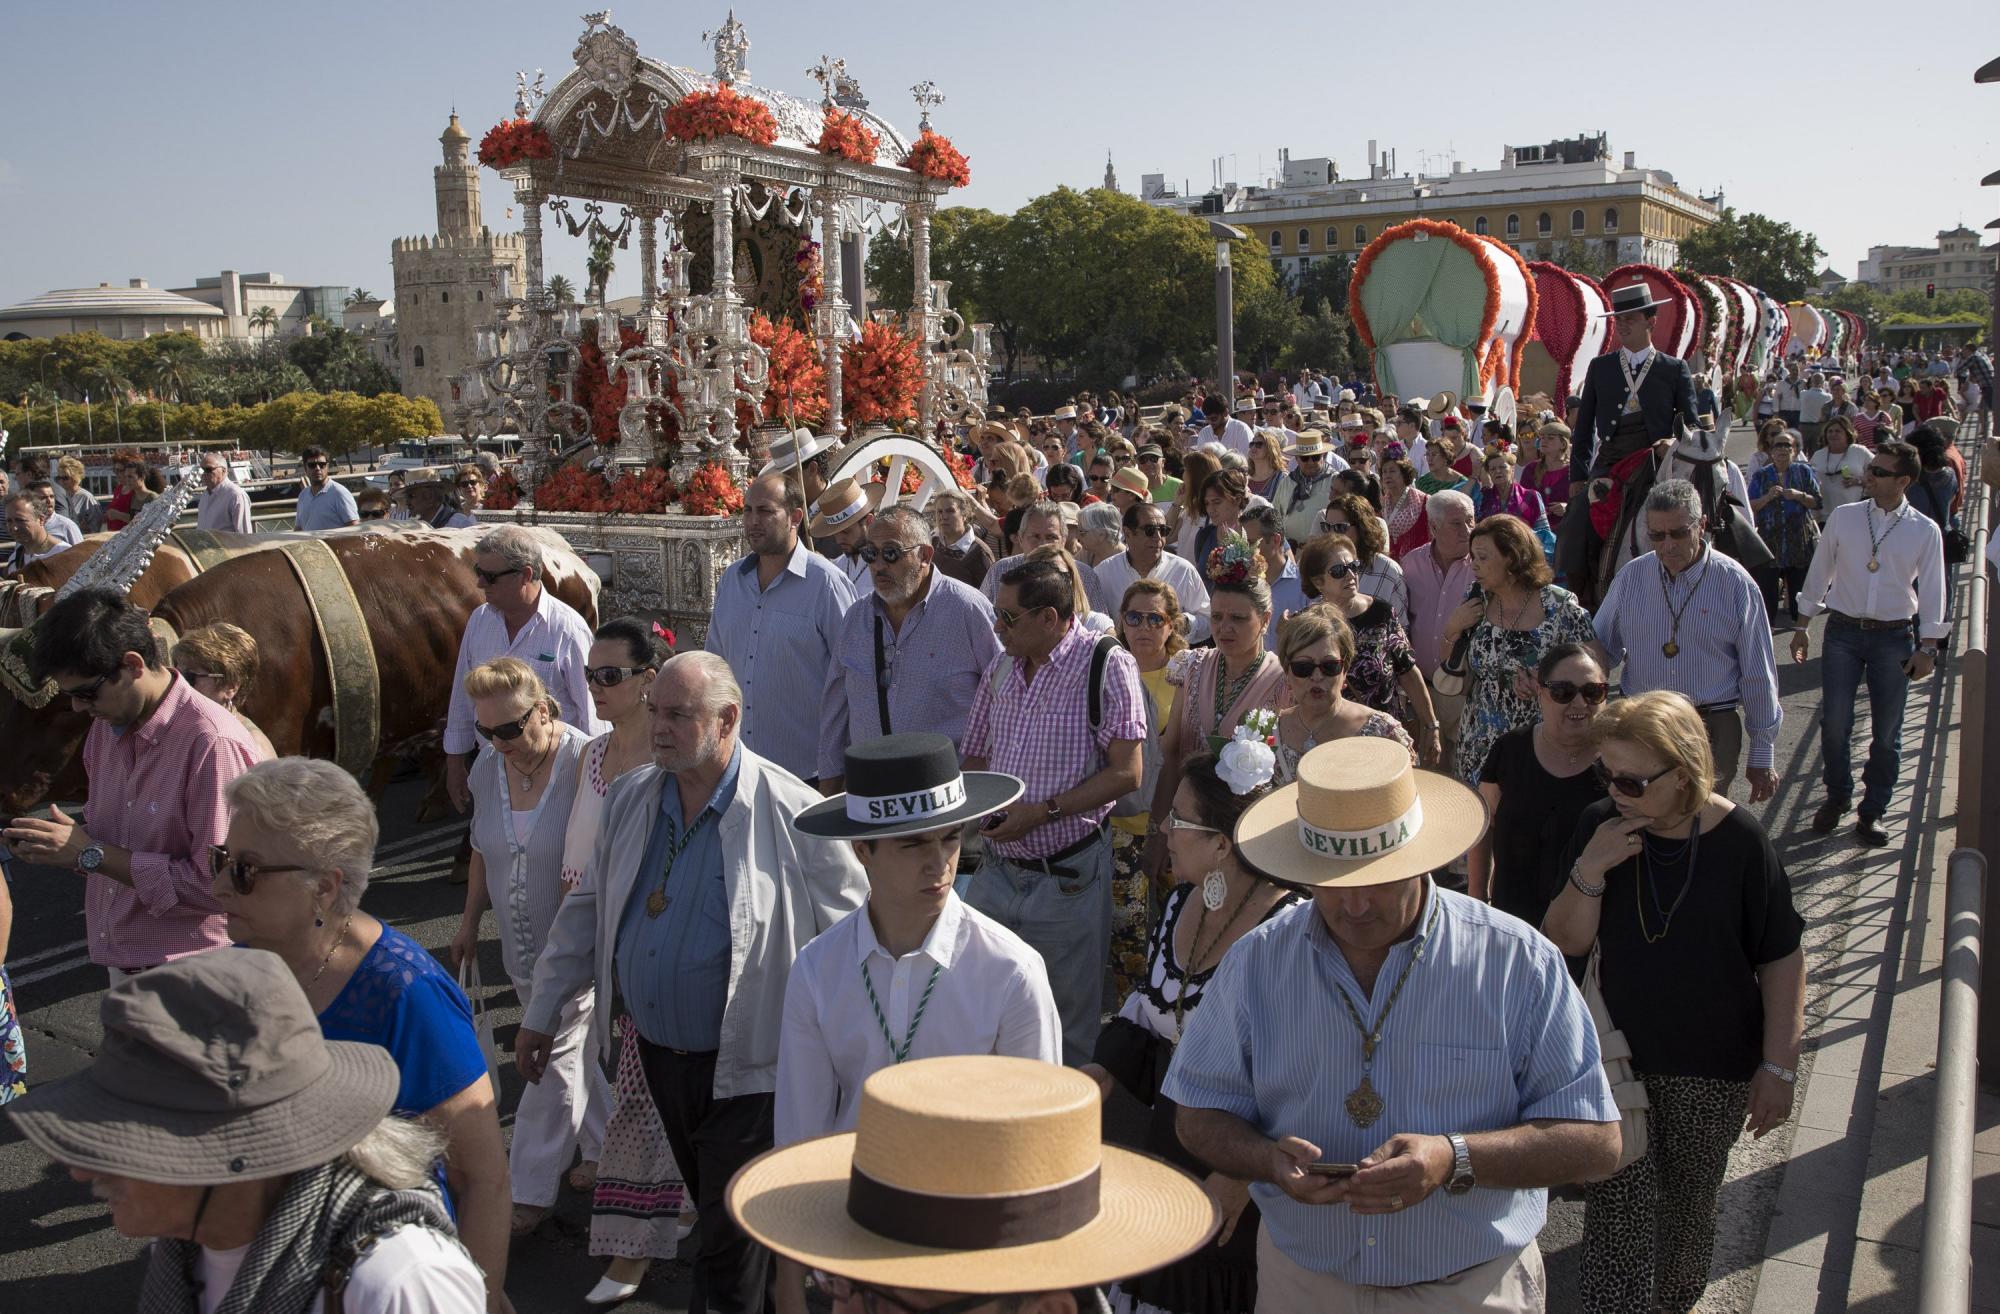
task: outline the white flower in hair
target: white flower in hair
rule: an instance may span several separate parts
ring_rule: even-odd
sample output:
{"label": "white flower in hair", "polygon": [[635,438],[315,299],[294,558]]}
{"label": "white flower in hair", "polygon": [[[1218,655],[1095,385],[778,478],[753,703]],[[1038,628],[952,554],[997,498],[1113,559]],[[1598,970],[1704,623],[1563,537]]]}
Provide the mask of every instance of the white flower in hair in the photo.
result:
{"label": "white flower in hair", "polygon": [[1275,771],[1276,757],[1274,750],[1253,727],[1239,725],[1232,740],[1224,746],[1218,757],[1216,775],[1237,795],[1241,796],[1269,783]]}

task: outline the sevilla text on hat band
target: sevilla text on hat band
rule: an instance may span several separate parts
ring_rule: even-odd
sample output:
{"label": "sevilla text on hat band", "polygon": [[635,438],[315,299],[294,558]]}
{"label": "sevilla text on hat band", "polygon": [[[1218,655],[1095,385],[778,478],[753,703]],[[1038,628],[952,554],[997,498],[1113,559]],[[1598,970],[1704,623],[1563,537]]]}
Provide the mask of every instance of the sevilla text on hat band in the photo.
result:
{"label": "sevilla text on hat band", "polygon": [[888,796],[866,796],[849,792],[846,796],[846,813],[850,820],[862,824],[890,824],[949,813],[966,803],[967,794],[964,779],[960,776],[929,789]]}
{"label": "sevilla text on hat band", "polygon": [[951,1196],[916,1191],[883,1183],[856,1168],[851,1170],[846,1207],[849,1217],[872,1233],[908,1244],[948,1250],[983,1250],[1053,1241],[1077,1231],[1096,1219],[1100,1210],[1101,1166],[1094,1166],[1081,1177],[1043,1189],[1003,1195]]}
{"label": "sevilla text on hat band", "polygon": [[1422,803],[1419,797],[1405,813],[1381,825],[1361,830],[1331,830],[1315,826],[1301,817],[1298,822],[1300,841],[1305,848],[1316,855],[1336,860],[1348,861],[1374,857],[1392,851],[1416,837],[1422,826]]}
{"label": "sevilla text on hat band", "polygon": [[868,501],[864,495],[849,505],[834,511],[823,512],[821,517],[825,526],[830,529],[838,527],[862,514],[868,510]]}

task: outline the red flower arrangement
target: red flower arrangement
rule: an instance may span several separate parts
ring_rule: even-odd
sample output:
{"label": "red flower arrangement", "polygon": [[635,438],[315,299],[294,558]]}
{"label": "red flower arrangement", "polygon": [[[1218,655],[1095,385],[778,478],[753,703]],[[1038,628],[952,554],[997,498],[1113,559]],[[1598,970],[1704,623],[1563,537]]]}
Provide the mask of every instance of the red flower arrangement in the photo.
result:
{"label": "red flower arrangement", "polygon": [[800,273],[800,297],[802,309],[809,316],[824,295],[823,267],[820,244],[808,238],[802,242],[794,257],[794,262]]}
{"label": "red flower arrangement", "polygon": [[726,86],[719,86],[714,91],[693,91],[666,111],[663,117],[663,128],[667,135],[683,141],[692,141],[727,136],[739,137],[759,145],[771,145],[777,138],[776,120],[769,108],[760,101],[741,94]]}
{"label": "red flower arrangement", "polygon": [[504,169],[524,160],[553,158],[555,145],[543,128],[532,120],[523,118],[503,120],[484,135],[477,153],[480,164],[497,170]]}
{"label": "red flower arrangement", "polygon": [[573,464],[552,472],[535,490],[533,500],[536,510],[583,512],[602,514],[659,514],[674,500],[674,488],[665,470],[654,467],[623,473],[608,483],[601,474]]}
{"label": "red flower arrangement", "polygon": [[823,130],[815,148],[821,153],[841,157],[860,164],[874,164],[880,138],[855,116],[832,106],[825,108]]}
{"label": "red flower arrangement", "polygon": [[762,406],[763,420],[798,425],[815,425],[824,420],[829,408],[824,365],[813,341],[787,321],[775,321],[760,312],[751,319],[751,340],[766,350],[770,363],[766,391]]}
{"label": "red flower arrangement", "polygon": [[964,490],[971,490],[975,487],[971,463],[968,458],[953,447],[946,445],[943,450],[943,459],[959,487]]}
{"label": "red flower arrangement", "polygon": [[956,149],[948,139],[925,127],[908,155],[899,162],[901,166],[923,176],[946,182],[955,187],[969,185],[970,177],[967,157]]}
{"label": "red flower arrangement", "polygon": [[482,502],[482,509],[498,511],[509,510],[517,506],[521,500],[522,490],[512,470],[503,470],[489,486]]}
{"label": "red flower arrangement", "polygon": [[863,326],[861,341],[843,344],[843,403],[845,419],[855,422],[889,422],[914,418],[923,379],[917,344],[893,328],[871,322]]}
{"label": "red flower arrangement", "polygon": [[721,516],[740,514],[744,505],[743,490],[730,476],[726,469],[718,463],[711,462],[702,466],[690,479],[681,496],[681,508],[684,513],[697,516]]}

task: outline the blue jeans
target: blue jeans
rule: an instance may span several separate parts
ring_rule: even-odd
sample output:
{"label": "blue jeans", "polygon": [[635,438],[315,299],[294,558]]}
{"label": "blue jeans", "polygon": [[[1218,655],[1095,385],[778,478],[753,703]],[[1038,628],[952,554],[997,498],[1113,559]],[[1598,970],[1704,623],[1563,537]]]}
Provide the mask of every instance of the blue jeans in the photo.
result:
{"label": "blue jeans", "polygon": [[1083,852],[1063,859],[1057,866],[1074,874],[1050,873],[1033,863],[1017,864],[995,854],[989,846],[978,869],[957,881],[957,891],[969,906],[1001,923],[1042,955],[1063,1029],[1063,1062],[1072,1067],[1090,1061],[1101,1025],[1105,975],[1110,956],[1112,848],[1107,837],[1103,836]]}
{"label": "blue jeans", "polygon": [[1899,767],[1901,723],[1911,678],[1902,667],[1914,650],[1913,630],[1866,630],[1830,615],[1826,624],[1822,662],[1823,715],[1821,741],[1827,799],[1845,806],[1853,796],[1851,745],[1857,687],[1866,679],[1872,728],[1868,755],[1862,775],[1863,792],[1858,811],[1863,818],[1878,819],[1887,811]]}

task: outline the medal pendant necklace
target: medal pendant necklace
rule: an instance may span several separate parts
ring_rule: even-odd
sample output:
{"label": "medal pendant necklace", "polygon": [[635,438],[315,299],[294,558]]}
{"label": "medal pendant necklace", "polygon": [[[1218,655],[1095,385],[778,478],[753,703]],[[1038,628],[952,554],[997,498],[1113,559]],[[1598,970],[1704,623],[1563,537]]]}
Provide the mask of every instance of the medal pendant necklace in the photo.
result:
{"label": "medal pendant necklace", "polygon": [[1705,578],[1709,565],[1709,560],[1705,555],[1701,573],[1695,578],[1679,608],[1674,607],[1669,589],[1669,575],[1664,565],[1660,564],[1660,578],[1663,596],[1670,618],[1670,632],[1668,640],[1662,645],[1662,654],[1670,659],[1676,657],[1681,649],[1677,641],[1678,628],[1682,618]]}
{"label": "medal pendant necklace", "polygon": [[1866,503],[1867,528],[1871,541],[1871,555],[1865,566],[1870,573],[1876,573],[1880,570],[1879,553],[1880,547],[1899,524],[1907,510],[1907,503],[1892,516],[1888,517],[1884,530],[1878,538],[1874,531],[1874,504],[1872,499]]}
{"label": "medal pendant necklace", "polygon": [[[1344,1099],[1343,1104],[1350,1119],[1358,1128],[1365,1129],[1377,1121],[1385,1109],[1385,1101],[1372,1084],[1372,1059],[1381,1039],[1385,1023],[1413,969],[1424,956],[1424,947],[1420,944],[1414,948],[1376,1020],[1375,1029],[1371,1032],[1363,1021],[1358,1009],[1343,987],[1336,984],[1335,989],[1362,1038],[1362,1074],[1360,1082]],[[1433,905],[1423,934],[1426,942],[1435,927],[1438,914],[1438,899],[1432,893]]]}

